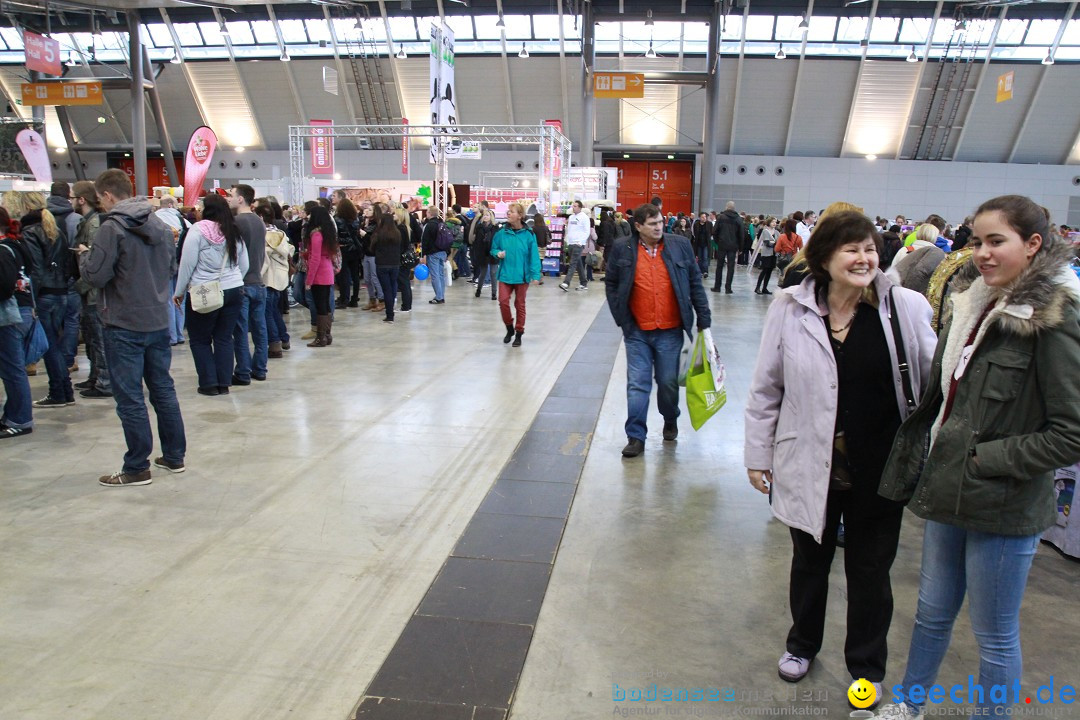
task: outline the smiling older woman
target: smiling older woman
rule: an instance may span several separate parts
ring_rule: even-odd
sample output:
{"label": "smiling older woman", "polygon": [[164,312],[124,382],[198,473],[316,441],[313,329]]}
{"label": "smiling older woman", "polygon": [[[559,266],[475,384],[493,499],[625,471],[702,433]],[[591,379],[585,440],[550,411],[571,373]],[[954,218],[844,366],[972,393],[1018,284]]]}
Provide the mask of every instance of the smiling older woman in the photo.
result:
{"label": "smiling older woman", "polygon": [[[844,656],[852,679],[864,678],[879,687],[885,675],[888,633],[893,604],[889,572],[896,553],[903,505],[878,496],[879,481],[897,429],[926,384],[936,340],[930,326],[931,308],[923,296],[893,285],[879,270],[881,239],[871,221],[859,212],[839,212],[820,221],[806,252],[807,278],[780,293],[769,307],[745,415],[745,462],[751,484],[762,493],[771,493],[773,515],[790,527],[793,549],[789,595],[793,622],[778,668],[781,679],[795,683],[805,676],[822,645],[829,575],[841,516],[846,526],[845,569],[848,581],[848,625]],[[909,361],[910,378],[900,370]]]}

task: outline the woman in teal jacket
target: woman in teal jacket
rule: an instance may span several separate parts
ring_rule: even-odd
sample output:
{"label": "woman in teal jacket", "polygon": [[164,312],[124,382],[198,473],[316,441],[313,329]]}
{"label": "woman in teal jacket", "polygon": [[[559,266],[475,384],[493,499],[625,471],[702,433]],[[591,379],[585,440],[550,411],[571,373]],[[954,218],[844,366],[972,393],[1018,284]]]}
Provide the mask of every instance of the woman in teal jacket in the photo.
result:
{"label": "woman in teal jacket", "polygon": [[[514,203],[509,206],[507,214],[508,223],[498,230],[492,241],[491,256],[499,259],[498,288],[499,306],[506,329],[504,344],[513,341],[513,347],[521,347],[526,315],[526,294],[530,283],[541,279],[541,267],[535,233],[524,225],[525,209],[520,203]],[[515,295],[516,323],[509,304],[511,292]]]}

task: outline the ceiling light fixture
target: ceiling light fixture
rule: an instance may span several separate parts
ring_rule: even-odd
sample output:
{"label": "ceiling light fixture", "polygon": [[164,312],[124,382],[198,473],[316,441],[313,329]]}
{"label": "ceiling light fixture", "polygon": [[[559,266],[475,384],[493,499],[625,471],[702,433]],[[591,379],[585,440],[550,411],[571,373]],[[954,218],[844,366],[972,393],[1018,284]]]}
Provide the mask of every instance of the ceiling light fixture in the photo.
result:
{"label": "ceiling light fixture", "polygon": [[222,20],[219,24],[219,30],[221,35],[227,38],[231,36],[225,22]]}
{"label": "ceiling light fixture", "polygon": [[798,29],[803,32],[807,32],[809,28],[809,24],[808,19],[804,12],[802,19],[798,25]]}
{"label": "ceiling light fixture", "polygon": [[66,65],[69,67],[77,67],[78,63],[75,52],[69,52],[67,61]]}
{"label": "ceiling light fixture", "polygon": [[877,155],[873,154],[869,154],[865,156],[868,161],[874,161],[877,159]]}
{"label": "ceiling light fixture", "polygon": [[786,58],[786,54],[783,49],[783,45],[784,44],[780,43],[779,48],[775,55],[774,54],[775,59],[782,60]]}
{"label": "ceiling light fixture", "polygon": [[644,23],[647,26],[653,26],[654,24],[653,18],[653,14],[651,9],[647,10],[646,19]]}
{"label": "ceiling light fixture", "polygon": [[1042,61],[1042,65],[1053,65],[1055,61],[1049,49],[1046,56]]}
{"label": "ceiling light fixture", "polygon": [[245,151],[245,147],[241,146],[235,146],[234,151],[238,153],[242,153]]}
{"label": "ceiling light fixture", "polygon": [[287,62],[291,61],[291,58],[287,51],[288,50],[283,48],[280,58],[280,62]]}
{"label": "ceiling light fixture", "polygon": [[521,50],[518,54],[519,58],[525,59],[529,58],[529,54],[526,48],[525,42],[523,42]]}
{"label": "ceiling light fixture", "polygon": [[105,124],[107,119],[103,116],[98,116],[96,121],[100,124]]}
{"label": "ceiling light fixture", "polygon": [[176,64],[180,64],[182,61],[181,53],[179,49],[174,49],[172,56],[169,63]]}
{"label": "ceiling light fixture", "polygon": [[402,60],[407,58],[407,54],[404,48],[404,44],[399,44],[399,49],[395,56],[397,60]]}
{"label": "ceiling light fixture", "polygon": [[501,30],[505,30],[505,23],[502,15],[500,14],[498,19],[495,25],[495,27]]}
{"label": "ceiling light fixture", "polygon": [[956,21],[953,31],[962,32],[967,30],[967,22],[962,17]]}
{"label": "ceiling light fixture", "polygon": [[658,56],[657,55],[653,47],[653,43],[650,38],[649,46],[645,54],[645,58],[654,59]]}
{"label": "ceiling light fixture", "polygon": [[913,44],[911,51],[909,55],[906,59],[906,62],[915,63],[919,61],[918,57],[915,50],[915,46]]}

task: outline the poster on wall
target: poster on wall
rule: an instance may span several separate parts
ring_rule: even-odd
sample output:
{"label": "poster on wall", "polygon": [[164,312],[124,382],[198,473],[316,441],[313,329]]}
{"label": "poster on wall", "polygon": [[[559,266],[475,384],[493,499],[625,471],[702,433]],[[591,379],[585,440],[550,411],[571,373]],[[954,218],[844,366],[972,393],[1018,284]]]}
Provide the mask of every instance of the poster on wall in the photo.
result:
{"label": "poster on wall", "polygon": [[5,120],[0,122],[0,174],[7,175],[30,176],[32,172],[22,151],[16,141],[17,135],[25,129],[31,129],[36,131],[40,134],[44,129],[43,123],[27,120]]}
{"label": "poster on wall", "polygon": [[[430,105],[432,125],[448,126],[447,133],[453,135],[458,133],[458,110],[455,97],[455,37],[449,26],[432,24],[431,29],[430,81],[429,86],[432,90]],[[445,157],[450,158],[462,158],[462,140],[451,138],[433,138],[430,147],[430,163],[435,164],[438,142],[444,143]]]}
{"label": "poster on wall", "polygon": [[45,142],[41,135],[35,130],[26,128],[16,134],[16,143],[23,155],[31,172],[38,183],[52,183],[52,169]]}
{"label": "poster on wall", "polygon": [[332,120],[322,120],[310,119],[309,126],[315,126],[314,135],[311,140],[311,170],[313,175],[334,174],[334,139],[325,128],[334,124]]}
{"label": "poster on wall", "polygon": [[206,126],[201,126],[194,131],[190,139],[185,157],[184,178],[184,201],[186,205],[193,206],[198,201],[218,140],[213,130]]}

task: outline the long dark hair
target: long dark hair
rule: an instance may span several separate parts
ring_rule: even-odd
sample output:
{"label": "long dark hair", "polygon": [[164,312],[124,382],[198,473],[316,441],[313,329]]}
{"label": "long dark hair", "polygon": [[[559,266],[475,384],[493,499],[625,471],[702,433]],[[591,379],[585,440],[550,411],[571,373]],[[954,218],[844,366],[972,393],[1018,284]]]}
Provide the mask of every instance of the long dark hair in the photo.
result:
{"label": "long dark hair", "polygon": [[202,219],[214,222],[218,225],[226,240],[226,247],[230,261],[235,265],[237,262],[237,248],[241,237],[240,232],[236,224],[231,210],[228,205],[226,200],[219,195],[215,193],[205,195]]}
{"label": "long dark hair", "polygon": [[336,210],[336,215],[347,223],[351,223],[357,220],[358,216],[358,212],[354,204],[347,197],[338,202]]}
{"label": "long dark hair", "polygon": [[996,211],[1001,213],[1006,223],[1026,241],[1036,234],[1040,235],[1042,240],[1040,251],[1050,245],[1056,244],[1054,234],[1051,230],[1049,212],[1026,196],[1016,195],[1005,195],[990,199],[981,204],[974,214],[976,218],[982,214]]}
{"label": "long dark hair", "polygon": [[308,211],[308,218],[303,235],[305,242],[310,243],[311,234],[316,230],[321,233],[324,251],[326,255],[333,255],[338,249],[338,241],[336,225],[329,212],[322,204],[318,204]]}
{"label": "long dark hair", "polygon": [[392,243],[396,246],[400,246],[401,242],[400,232],[396,223],[396,219],[392,213],[384,213],[380,215],[379,222],[374,235],[374,243],[375,247],[380,247],[385,243]]}

